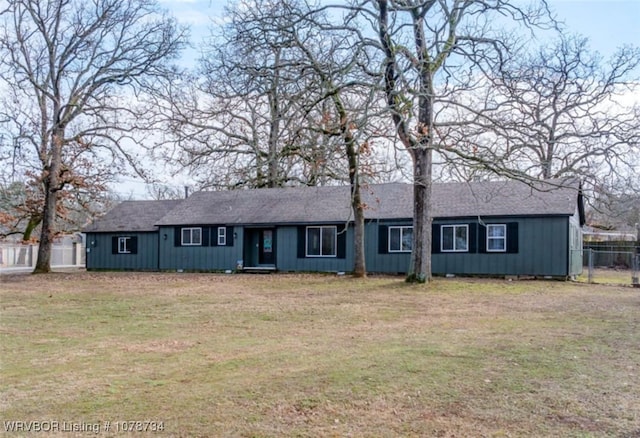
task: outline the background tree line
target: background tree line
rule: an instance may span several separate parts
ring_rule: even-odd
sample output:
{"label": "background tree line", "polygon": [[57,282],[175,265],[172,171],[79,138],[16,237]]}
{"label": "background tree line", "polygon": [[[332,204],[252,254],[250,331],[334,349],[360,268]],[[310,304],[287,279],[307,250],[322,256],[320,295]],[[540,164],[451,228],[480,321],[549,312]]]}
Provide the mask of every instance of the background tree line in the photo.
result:
{"label": "background tree line", "polygon": [[[365,275],[362,230],[366,208],[359,196],[368,183],[405,179],[414,183],[414,235],[410,281],[429,281],[431,236],[430,196],[432,181],[466,181],[497,178],[517,178],[523,181],[577,179],[604,205],[627,205],[608,201],[638,194],[640,111],[638,103],[627,99],[638,89],[639,48],[626,45],[608,60],[589,50],[588,40],[563,33],[545,2],[522,3],[503,0],[356,0],[330,5],[298,0],[230,1],[223,24],[211,26],[210,36],[199,46],[201,55],[195,67],[184,70],[173,65],[189,40],[188,33],[152,1],[9,0],[1,3],[0,67],[2,188],[0,222],[3,234],[40,227],[41,253],[36,271],[49,271],[47,248],[60,223],[72,216],[70,212],[99,210],[107,184],[128,173],[154,180],[152,163],[162,161],[174,171],[187,170],[198,189],[234,189],[337,184],[350,184],[357,250],[355,273]],[[545,33],[546,44],[532,47],[531,36]]]}

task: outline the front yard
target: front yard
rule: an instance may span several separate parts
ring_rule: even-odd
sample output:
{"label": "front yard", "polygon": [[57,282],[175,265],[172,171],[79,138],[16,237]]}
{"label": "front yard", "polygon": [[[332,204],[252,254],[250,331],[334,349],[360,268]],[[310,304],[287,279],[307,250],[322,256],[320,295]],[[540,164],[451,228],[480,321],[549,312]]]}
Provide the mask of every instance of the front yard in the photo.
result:
{"label": "front yard", "polygon": [[457,436],[603,436],[640,437],[640,290],[627,287],[556,282],[465,279],[436,279],[429,287],[406,285],[401,278],[383,277],[361,280],[325,275],[251,275],[76,273],[41,276],[21,275],[0,277],[0,413],[3,433],[19,424],[24,429],[39,421],[66,437],[85,426],[98,425],[102,434],[117,435],[133,427],[152,433],[161,425],[164,436]]}

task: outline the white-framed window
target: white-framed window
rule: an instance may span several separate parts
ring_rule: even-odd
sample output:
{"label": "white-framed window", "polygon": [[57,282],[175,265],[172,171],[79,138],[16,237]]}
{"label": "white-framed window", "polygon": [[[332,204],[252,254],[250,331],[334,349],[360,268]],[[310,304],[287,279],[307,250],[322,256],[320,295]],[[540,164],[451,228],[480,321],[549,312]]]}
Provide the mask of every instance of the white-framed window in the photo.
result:
{"label": "white-framed window", "polygon": [[218,246],[226,246],[226,240],[227,242],[226,235],[226,227],[218,227],[217,230],[217,242]]}
{"label": "white-framed window", "polygon": [[469,250],[468,239],[469,234],[468,225],[442,225],[441,230],[441,252],[466,252]]}
{"label": "white-framed window", "polygon": [[337,226],[310,226],[306,228],[306,257],[337,257]]}
{"label": "white-framed window", "polygon": [[486,238],[487,236],[486,246],[487,252],[506,252],[507,247],[506,244],[507,229],[506,224],[487,224],[486,229]]}
{"label": "white-framed window", "polygon": [[193,228],[182,228],[181,233],[181,245],[186,246],[193,246],[202,245],[202,229],[199,227],[195,227]]}
{"label": "white-framed window", "polygon": [[388,252],[411,252],[412,248],[413,230],[413,226],[389,226],[388,231]]}
{"label": "white-framed window", "polygon": [[118,253],[121,254],[127,254],[131,253],[130,241],[131,237],[118,237]]}

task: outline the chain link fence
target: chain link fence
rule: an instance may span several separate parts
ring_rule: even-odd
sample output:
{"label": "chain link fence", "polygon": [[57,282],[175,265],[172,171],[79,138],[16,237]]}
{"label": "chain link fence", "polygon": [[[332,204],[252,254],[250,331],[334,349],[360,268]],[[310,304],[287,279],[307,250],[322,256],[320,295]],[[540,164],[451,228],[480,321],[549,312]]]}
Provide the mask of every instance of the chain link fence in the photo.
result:
{"label": "chain link fence", "polygon": [[590,283],[625,284],[630,284],[636,287],[640,287],[639,281],[640,269],[640,246],[635,242],[621,241],[623,242],[585,242],[583,254],[583,264],[585,268],[586,280]]}

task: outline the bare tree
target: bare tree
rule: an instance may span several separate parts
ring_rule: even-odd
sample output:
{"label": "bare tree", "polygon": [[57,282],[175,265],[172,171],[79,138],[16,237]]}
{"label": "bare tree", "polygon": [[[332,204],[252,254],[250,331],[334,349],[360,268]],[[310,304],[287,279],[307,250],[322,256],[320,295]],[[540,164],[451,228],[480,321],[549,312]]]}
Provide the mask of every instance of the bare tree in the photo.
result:
{"label": "bare tree", "polygon": [[[498,150],[504,153],[504,160],[520,163],[526,173],[544,179],[575,177],[585,180],[591,188],[597,186],[599,180],[625,180],[631,175],[637,175],[640,158],[640,106],[638,102],[624,102],[625,98],[635,97],[640,89],[640,48],[628,46],[623,47],[606,62],[597,54],[589,50],[588,39],[563,35],[554,45],[542,48],[530,55],[519,54],[500,70],[491,84],[496,108],[490,117],[497,122],[495,132],[503,146]],[[630,190],[640,190],[638,179]]]}
{"label": "bare tree", "polygon": [[324,180],[324,175],[317,174],[327,168],[318,164],[336,160],[336,147],[307,148],[308,143],[325,140],[304,131],[304,127],[320,116],[316,113],[305,112],[302,106],[306,96],[313,92],[313,77],[299,67],[300,50],[292,45],[286,29],[298,25],[288,13],[289,3],[263,0],[256,3],[240,1],[227,8],[227,19],[225,25],[212,28],[212,35],[203,45],[203,53],[198,74],[179,87],[172,83],[167,93],[169,99],[159,103],[169,121],[172,136],[166,140],[176,146],[170,150],[172,158],[176,156],[180,164],[196,175],[200,186],[225,188],[244,187],[258,188],[317,183]]}
{"label": "bare tree", "polygon": [[[9,88],[15,90],[22,102],[33,102],[33,112],[22,114],[30,123],[24,135],[38,157],[40,178],[44,194],[40,245],[35,272],[50,272],[51,243],[55,232],[55,219],[61,192],[76,175],[77,168],[71,167],[65,157],[89,150],[94,159],[100,160],[104,154],[120,158],[140,171],[135,155],[127,150],[127,146],[136,144],[135,95],[154,88],[155,80],[173,74],[167,63],[180,51],[186,35],[177,28],[175,22],[162,13],[154,0],[16,0],[8,2],[0,13],[4,29],[0,37],[1,64],[0,79]],[[17,127],[20,123],[20,117],[8,116]]]}
{"label": "bare tree", "polygon": [[377,167],[371,153],[372,123],[376,99],[375,88],[367,80],[378,81],[377,75],[367,75],[361,67],[367,63],[365,49],[351,28],[331,22],[325,11],[304,1],[291,0],[285,1],[261,0],[250,4],[239,2],[228,10],[229,20],[219,36],[209,42],[202,61],[199,88],[175,90],[166,111],[177,140],[181,163],[194,172],[206,173],[200,185],[230,188],[245,186],[258,188],[291,185],[318,185],[348,182],[351,186],[356,249],[354,272],[358,277],[366,274],[364,254],[364,206],[360,193],[360,172],[369,165]]}
{"label": "bare tree", "polygon": [[[438,126],[448,115],[438,107],[439,102],[449,97],[462,81],[474,81],[475,75],[484,73],[490,64],[502,62],[501,53],[508,49],[496,28],[505,25],[504,18],[530,24],[546,13],[546,3],[542,1],[538,7],[525,8],[504,0],[467,1],[463,0],[378,0],[359,3],[351,7],[371,22],[377,31],[380,47],[384,54],[384,89],[389,110],[400,141],[411,155],[413,163],[414,201],[414,226],[411,264],[407,278],[408,282],[428,282],[431,275],[431,192],[433,173],[433,153],[436,148],[456,148],[450,144],[444,145],[438,139]],[[496,24],[491,29],[492,19]]]}
{"label": "bare tree", "polygon": [[284,30],[290,37],[291,43],[297,47],[303,55],[300,60],[300,68],[313,72],[317,86],[314,94],[308,97],[305,105],[309,110],[318,109],[322,112],[324,123],[317,126],[308,126],[311,131],[320,129],[323,135],[340,138],[344,146],[344,153],[348,166],[348,178],[351,189],[351,204],[354,222],[354,274],[357,278],[366,276],[365,246],[365,206],[361,192],[361,173],[365,171],[365,166],[361,165],[370,151],[369,143],[374,136],[372,126],[376,113],[377,89],[378,76],[369,74],[365,66],[368,60],[367,46],[360,44],[357,32],[347,26],[333,24],[322,9],[314,10],[305,3],[289,13],[297,17],[299,23],[305,23]]}

